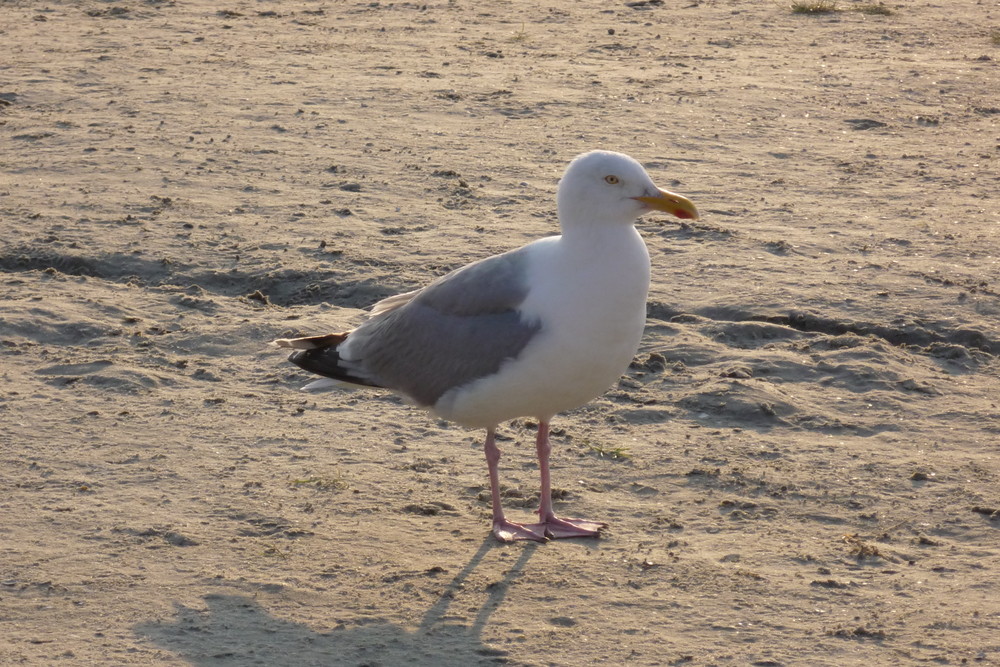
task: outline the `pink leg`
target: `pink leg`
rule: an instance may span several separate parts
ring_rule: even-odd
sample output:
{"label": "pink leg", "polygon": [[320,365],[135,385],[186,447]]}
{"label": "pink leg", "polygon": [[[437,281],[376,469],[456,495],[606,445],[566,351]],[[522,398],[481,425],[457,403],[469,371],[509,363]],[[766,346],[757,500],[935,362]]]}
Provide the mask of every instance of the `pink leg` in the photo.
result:
{"label": "pink leg", "polygon": [[501,453],[495,442],[495,427],[487,428],[487,433],[484,448],[488,466],[490,482],[493,520],[492,531],[495,537],[502,542],[510,542],[526,540],[541,541],[546,541],[544,528],[537,528],[508,521],[505,517],[501,502],[499,483],[498,465]]}
{"label": "pink leg", "polygon": [[540,524],[532,524],[524,527],[544,532],[545,536],[552,539],[579,537],[596,537],[606,524],[583,519],[567,518],[560,518],[555,515],[552,506],[549,461],[551,446],[549,442],[549,423],[540,420],[536,441],[536,449],[540,473],[540,502],[538,512],[540,519]]}

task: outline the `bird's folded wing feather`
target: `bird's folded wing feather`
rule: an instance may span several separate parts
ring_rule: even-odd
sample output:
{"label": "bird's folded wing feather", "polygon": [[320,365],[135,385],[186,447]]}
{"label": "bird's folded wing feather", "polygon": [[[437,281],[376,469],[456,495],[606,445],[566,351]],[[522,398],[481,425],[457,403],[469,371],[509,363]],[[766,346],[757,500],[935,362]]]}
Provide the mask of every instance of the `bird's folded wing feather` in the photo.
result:
{"label": "bird's folded wing feather", "polygon": [[529,290],[526,273],[527,253],[521,249],[479,261],[446,275],[419,291],[389,298],[376,305],[371,318],[351,333],[347,344],[341,347],[343,362],[354,374],[371,379],[374,383],[402,392],[421,405],[433,405],[446,391],[497,372],[505,361],[516,357],[541,329],[541,322],[525,320],[519,309]]}

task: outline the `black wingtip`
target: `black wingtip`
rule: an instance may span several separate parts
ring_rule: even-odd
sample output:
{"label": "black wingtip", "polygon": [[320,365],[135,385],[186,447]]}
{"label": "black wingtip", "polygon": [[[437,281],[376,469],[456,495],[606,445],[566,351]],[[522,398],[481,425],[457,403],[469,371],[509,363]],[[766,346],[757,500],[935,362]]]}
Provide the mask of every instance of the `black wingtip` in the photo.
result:
{"label": "black wingtip", "polygon": [[336,347],[325,347],[308,350],[296,350],[289,354],[288,361],[309,372],[326,377],[352,384],[375,387],[380,386],[372,381],[355,376],[347,369],[340,365],[341,360]]}

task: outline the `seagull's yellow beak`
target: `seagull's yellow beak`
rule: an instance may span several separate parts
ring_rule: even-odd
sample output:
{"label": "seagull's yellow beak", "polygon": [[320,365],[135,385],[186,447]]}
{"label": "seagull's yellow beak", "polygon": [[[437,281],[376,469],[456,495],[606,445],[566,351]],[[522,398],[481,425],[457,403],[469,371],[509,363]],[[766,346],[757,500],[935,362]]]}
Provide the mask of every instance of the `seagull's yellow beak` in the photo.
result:
{"label": "seagull's yellow beak", "polygon": [[697,220],[699,216],[696,206],[688,199],[678,194],[663,190],[658,189],[657,194],[653,196],[643,196],[635,197],[635,199],[643,203],[651,209],[666,212],[682,219],[692,219]]}

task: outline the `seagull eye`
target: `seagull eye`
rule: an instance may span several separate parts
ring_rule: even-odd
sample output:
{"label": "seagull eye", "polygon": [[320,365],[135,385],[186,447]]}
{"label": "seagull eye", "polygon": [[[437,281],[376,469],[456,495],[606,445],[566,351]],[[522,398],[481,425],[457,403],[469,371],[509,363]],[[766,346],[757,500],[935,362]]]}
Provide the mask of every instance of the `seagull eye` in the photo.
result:
{"label": "seagull eye", "polygon": [[612,185],[616,185],[619,183],[619,179],[617,176],[613,175],[607,175],[604,179],[607,183]]}

